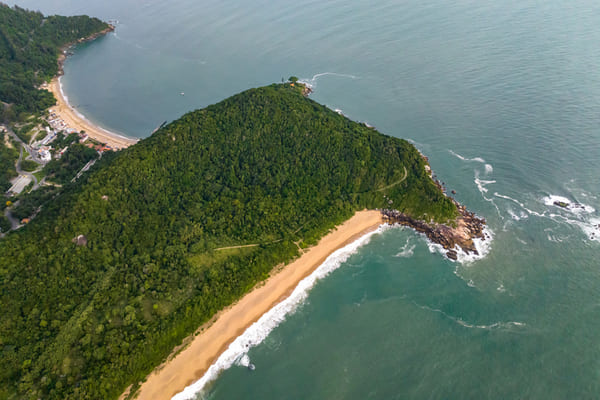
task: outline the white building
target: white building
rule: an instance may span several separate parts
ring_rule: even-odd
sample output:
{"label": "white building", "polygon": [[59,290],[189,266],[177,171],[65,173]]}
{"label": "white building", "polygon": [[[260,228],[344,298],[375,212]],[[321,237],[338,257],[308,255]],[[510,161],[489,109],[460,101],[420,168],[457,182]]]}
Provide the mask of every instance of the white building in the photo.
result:
{"label": "white building", "polygon": [[39,153],[40,159],[44,162],[49,162],[51,159],[51,155],[50,151],[46,149],[43,149],[39,151]]}

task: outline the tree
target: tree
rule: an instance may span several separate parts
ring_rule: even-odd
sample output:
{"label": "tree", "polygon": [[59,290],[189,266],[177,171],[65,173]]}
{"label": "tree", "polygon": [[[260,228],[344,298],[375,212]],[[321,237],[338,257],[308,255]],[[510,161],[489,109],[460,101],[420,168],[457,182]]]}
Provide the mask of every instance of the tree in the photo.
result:
{"label": "tree", "polygon": [[288,78],[289,81],[295,84],[296,83],[297,83],[299,79],[295,76],[292,76]]}

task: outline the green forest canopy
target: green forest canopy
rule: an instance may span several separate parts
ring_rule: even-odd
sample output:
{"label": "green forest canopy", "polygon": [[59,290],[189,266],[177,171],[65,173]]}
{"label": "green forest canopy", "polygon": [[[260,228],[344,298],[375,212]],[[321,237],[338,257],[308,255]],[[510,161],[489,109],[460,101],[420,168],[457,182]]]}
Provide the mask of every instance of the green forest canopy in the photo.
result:
{"label": "green forest canopy", "polygon": [[66,17],[62,16],[44,16],[40,13],[26,10],[16,6],[12,8],[0,2],[0,101],[12,104],[16,108],[10,113],[0,104],[0,120],[22,112],[31,113],[39,112],[55,104],[55,99],[49,91],[36,89],[42,83],[49,80],[58,73],[57,59],[62,47],[79,39],[88,37],[107,28],[107,24],[98,19],[85,16]]}
{"label": "green forest canopy", "polygon": [[[0,323],[0,398],[55,399],[116,399],[128,385],[140,381],[169,354],[176,345],[219,310],[232,303],[269,274],[274,266],[299,256],[298,240],[302,246],[313,244],[333,226],[349,218],[356,210],[389,206],[384,194],[393,200],[393,207],[416,217],[446,221],[456,217],[456,209],[425,173],[425,162],[416,149],[405,140],[390,137],[348,119],[301,95],[301,88],[283,84],[249,90],[201,110],[191,112],[132,147],[99,161],[84,181],[67,185],[56,200],[48,204],[33,222],[0,242],[0,307],[4,313]],[[213,252],[214,248],[260,242],[260,246],[225,252]],[[78,247],[72,239],[84,234],[88,244]]]}

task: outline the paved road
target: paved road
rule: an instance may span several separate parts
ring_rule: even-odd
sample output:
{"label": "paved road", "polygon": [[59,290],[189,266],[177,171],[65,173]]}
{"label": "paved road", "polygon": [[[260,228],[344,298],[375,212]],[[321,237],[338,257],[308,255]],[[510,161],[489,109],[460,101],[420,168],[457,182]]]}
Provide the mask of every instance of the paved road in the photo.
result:
{"label": "paved road", "polygon": [[33,190],[37,189],[39,185],[37,178],[32,173],[25,171],[20,168],[23,157],[23,149],[25,149],[33,161],[37,163],[42,166],[45,165],[37,158],[37,154],[32,150],[30,146],[22,141],[12,130],[7,127],[5,127],[10,136],[18,143],[21,145],[20,154],[16,164],[16,170],[19,175],[24,175],[30,177],[34,183]]}
{"label": "paved road", "polygon": [[11,230],[14,230],[18,228],[19,226],[19,221],[13,217],[8,208],[6,210],[5,208],[4,214],[9,221],[11,225]]}
{"label": "paved road", "polygon": [[33,180],[34,184],[32,190],[34,190],[38,188],[38,181],[34,174],[27,171],[22,170],[20,167],[22,159],[23,153],[23,147],[25,147],[25,145],[23,145],[20,152],[19,159],[18,159],[15,167],[16,167],[17,174],[26,176]]}

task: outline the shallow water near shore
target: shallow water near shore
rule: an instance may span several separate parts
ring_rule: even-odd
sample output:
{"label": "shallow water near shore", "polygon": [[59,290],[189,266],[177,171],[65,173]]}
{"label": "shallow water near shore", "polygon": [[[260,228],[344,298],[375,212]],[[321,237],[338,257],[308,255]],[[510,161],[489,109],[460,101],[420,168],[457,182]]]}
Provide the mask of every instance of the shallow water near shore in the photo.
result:
{"label": "shallow water near shore", "polygon": [[[73,105],[86,117],[108,129],[134,137],[144,137],[165,120],[173,120],[188,111],[211,104],[247,88],[272,83],[294,74],[314,87],[313,99],[390,135],[408,138],[428,157],[435,173],[464,205],[487,220],[494,237],[486,258],[457,264],[441,257],[421,236],[402,228],[384,230],[313,287],[307,299],[247,355],[255,370],[237,364],[228,369],[199,396],[209,399],[256,398],[272,399],[509,398],[545,399],[596,398],[600,390],[600,225],[600,101],[600,7],[592,0],[548,1],[376,2],[250,1],[121,1],[29,0],[16,3],[45,13],[88,14],[119,21],[115,33],[79,47],[65,64],[64,89]],[[564,209],[553,202],[567,200],[572,205]]]}

